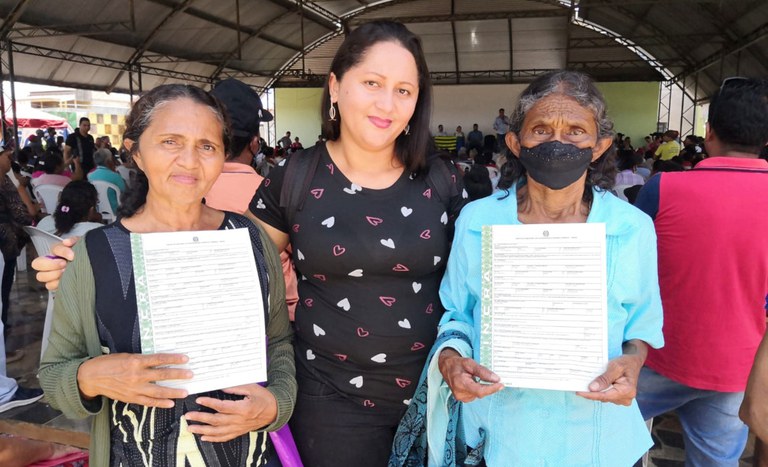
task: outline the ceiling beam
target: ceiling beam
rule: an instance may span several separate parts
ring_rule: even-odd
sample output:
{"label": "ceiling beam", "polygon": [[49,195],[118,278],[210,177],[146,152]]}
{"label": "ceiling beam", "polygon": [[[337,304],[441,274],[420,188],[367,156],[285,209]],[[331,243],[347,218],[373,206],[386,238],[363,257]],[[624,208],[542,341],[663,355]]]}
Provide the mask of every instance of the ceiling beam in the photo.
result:
{"label": "ceiling beam", "polygon": [[700,72],[721,61],[726,57],[738,52],[764,39],[768,34],[768,21],[761,26],[732,43],[724,46],[719,51],[712,54],[687,68],[673,77],[672,81],[677,82],[689,75]]}
{"label": "ceiling beam", "polygon": [[300,4],[294,1],[288,0],[267,0],[268,2],[281,7],[289,11],[293,11],[297,12],[301,11],[305,18],[310,20],[332,31],[338,30],[338,24],[343,20],[329,11],[310,1],[305,1]]}
{"label": "ceiling beam", "polygon": [[[667,36],[664,38],[654,35],[622,37],[622,39],[640,47],[655,46],[664,46],[669,45],[667,39],[674,41],[678,43],[686,41],[693,43],[700,43],[704,41],[712,42],[713,37],[712,34],[696,33],[691,34],[676,34]],[[570,39],[570,47],[573,49],[589,49],[619,47],[626,48],[626,46],[612,37],[600,36],[598,37],[583,37]],[[723,42],[722,38],[716,37],[714,42]]]}
{"label": "ceiling beam", "polygon": [[33,25],[13,28],[8,36],[9,39],[14,40],[30,38],[43,37],[74,36],[93,36],[106,35],[118,33],[134,33],[132,23],[128,21],[119,21],[117,22],[110,22],[79,24],[53,25],[37,26]]}
{"label": "ceiling beam", "polygon": [[[131,65],[127,62],[72,52],[34,45],[16,42],[12,42],[12,49],[13,53],[17,53],[52,59],[64,61],[72,63],[78,63],[114,69],[123,71],[131,68]],[[210,84],[210,78],[206,76],[142,65],[141,72],[145,74],[199,83]],[[114,91],[118,87],[112,87]]]}
{"label": "ceiling beam", "polygon": [[722,0],[590,0],[586,2],[582,0],[578,6],[580,9],[603,8],[613,8],[617,6],[621,6],[623,7],[630,6],[649,5],[666,6],[672,4],[721,4]]}
{"label": "ceiling beam", "polygon": [[19,0],[12,10],[8,13],[5,19],[0,27],[0,41],[4,41],[10,32],[14,25],[20,18],[29,3],[29,0]]}
{"label": "ceiling beam", "polygon": [[[402,16],[388,17],[388,19],[406,24],[411,23],[431,23],[461,21],[478,21],[498,19],[529,18],[560,17],[567,17],[569,13],[568,9],[558,10],[528,10],[504,12],[473,13],[432,15],[410,16]],[[369,20],[368,18],[362,18],[349,21],[353,25],[365,22]]]}
{"label": "ceiling beam", "polygon": [[[225,28],[251,35],[258,33],[261,39],[279,46],[295,51],[301,51],[300,47],[273,36],[263,33],[263,27],[256,29],[238,24],[234,22],[215,16],[202,10],[190,7],[185,10],[185,13],[191,16]],[[177,4],[174,0],[147,0],[147,1],[170,8],[174,8]]]}
{"label": "ceiling beam", "polygon": [[112,92],[123,75],[128,69],[136,64],[138,60],[148,49],[162,28],[170,22],[173,18],[182,13],[189,7],[193,0],[184,0],[183,2],[176,4],[174,8],[163,18],[144,40],[128,60],[127,64],[115,77],[105,90],[108,93]]}

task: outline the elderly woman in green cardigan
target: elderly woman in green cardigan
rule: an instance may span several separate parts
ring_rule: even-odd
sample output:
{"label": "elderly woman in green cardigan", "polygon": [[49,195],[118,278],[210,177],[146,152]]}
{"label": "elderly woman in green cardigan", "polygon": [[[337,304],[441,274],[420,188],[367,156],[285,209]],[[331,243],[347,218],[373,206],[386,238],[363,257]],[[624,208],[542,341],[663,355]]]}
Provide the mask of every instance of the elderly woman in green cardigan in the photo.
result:
{"label": "elderly woman in green cardigan", "polygon": [[[230,131],[226,115],[220,103],[200,88],[182,85],[166,85],[153,89],[136,102],[127,119],[124,143],[140,170],[136,183],[123,199],[118,221],[106,227],[91,231],[75,246],[75,259],[62,278],[54,308],[53,326],[38,376],[50,404],[74,419],[94,415],[91,436],[91,466],[151,465],[266,466],[278,460],[267,432],[279,429],[288,421],[293,409],[296,391],[291,328],[288,320],[280,261],[276,250],[263,231],[243,216],[206,207],[201,201],[221,171],[229,145]],[[249,231],[268,317],[267,330],[268,383],[264,386],[252,384],[191,395],[184,390],[161,386],[156,381],[191,378],[191,371],[176,366],[187,362],[187,357],[178,353],[142,355],[131,256],[130,233],[212,230],[223,230],[243,227]]]}

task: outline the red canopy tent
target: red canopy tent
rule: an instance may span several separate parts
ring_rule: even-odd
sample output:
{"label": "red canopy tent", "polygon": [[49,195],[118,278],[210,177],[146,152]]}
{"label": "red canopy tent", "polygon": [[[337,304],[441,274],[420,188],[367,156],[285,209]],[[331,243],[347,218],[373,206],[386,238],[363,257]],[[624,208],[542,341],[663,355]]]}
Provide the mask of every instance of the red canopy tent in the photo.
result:
{"label": "red canopy tent", "polygon": [[[34,108],[16,108],[18,129],[33,128],[46,128],[51,127],[59,129],[71,129],[66,119]],[[12,113],[6,111],[6,123],[9,128],[13,128],[13,118]]]}

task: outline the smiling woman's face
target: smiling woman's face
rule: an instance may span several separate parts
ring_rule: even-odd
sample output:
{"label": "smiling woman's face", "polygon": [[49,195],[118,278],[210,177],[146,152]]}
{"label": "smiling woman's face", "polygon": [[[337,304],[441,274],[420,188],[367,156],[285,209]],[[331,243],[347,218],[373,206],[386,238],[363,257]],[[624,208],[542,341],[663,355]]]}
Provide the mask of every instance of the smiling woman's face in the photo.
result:
{"label": "smiling woman's face", "polygon": [[360,148],[369,151],[379,151],[391,148],[394,152],[395,140],[407,125],[414,112],[418,98],[418,72],[415,59],[409,51],[396,42],[379,42],[368,49],[360,62],[345,72],[341,80],[331,73],[329,87],[332,101],[337,103],[341,117],[341,139],[350,139]]}
{"label": "smiling woman's face", "polygon": [[[142,134],[139,141],[139,148],[133,157],[137,164],[147,176],[150,187],[148,198],[156,196],[176,204],[200,203],[221,172],[225,158],[222,124],[211,108],[197,103],[187,98],[181,98],[169,102],[154,111],[150,124]],[[126,139],[126,147],[132,146],[133,142]]]}

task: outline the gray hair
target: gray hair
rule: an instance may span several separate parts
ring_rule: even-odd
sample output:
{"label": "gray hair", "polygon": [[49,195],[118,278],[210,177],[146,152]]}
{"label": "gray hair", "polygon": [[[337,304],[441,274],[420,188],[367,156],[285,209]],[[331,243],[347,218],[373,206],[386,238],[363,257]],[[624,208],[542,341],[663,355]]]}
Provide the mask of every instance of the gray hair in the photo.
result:
{"label": "gray hair", "polygon": [[106,166],[107,161],[111,158],[113,158],[113,154],[109,149],[105,148],[97,149],[93,154],[93,158],[95,166]]}
{"label": "gray hair", "polygon": [[[596,121],[598,132],[598,139],[613,138],[613,123],[607,116],[605,99],[588,75],[579,72],[562,70],[547,73],[536,78],[523,92],[510,118],[510,130],[519,137],[526,114],[540,100],[550,95],[560,94],[574,99],[583,107],[591,111]],[[589,165],[582,200],[591,204],[593,187],[603,190],[611,190],[615,184],[616,166],[615,156],[616,148],[613,144],[594,162]],[[499,188],[506,190],[527,173],[517,157],[510,157],[502,168]]]}
{"label": "gray hair", "polygon": [[510,130],[519,136],[527,113],[538,101],[552,94],[561,94],[573,98],[582,106],[592,111],[598,128],[598,139],[613,137],[613,122],[607,118],[606,105],[604,98],[589,76],[579,72],[562,70],[548,73],[537,78],[522,94],[510,118]]}

